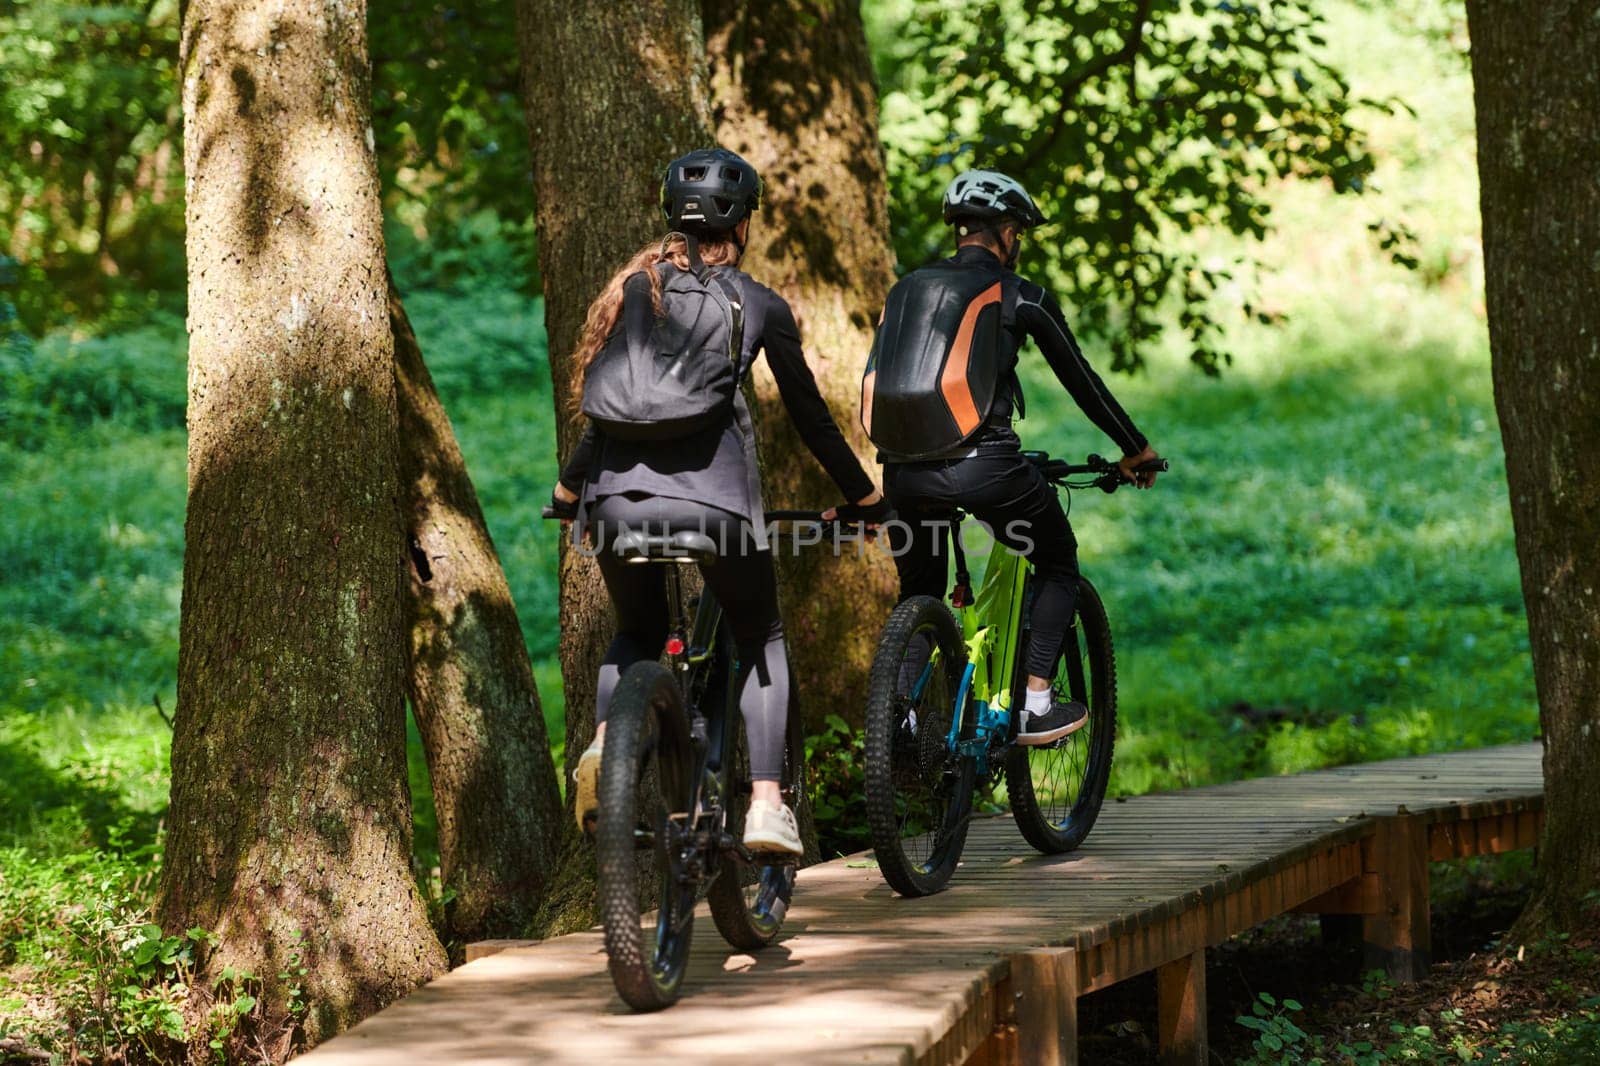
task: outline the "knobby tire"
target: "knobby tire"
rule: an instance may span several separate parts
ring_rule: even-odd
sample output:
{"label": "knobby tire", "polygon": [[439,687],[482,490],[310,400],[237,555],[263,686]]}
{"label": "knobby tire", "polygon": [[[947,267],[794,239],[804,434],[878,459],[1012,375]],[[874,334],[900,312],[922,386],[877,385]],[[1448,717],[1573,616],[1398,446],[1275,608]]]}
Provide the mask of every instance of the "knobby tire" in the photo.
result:
{"label": "knobby tire", "polygon": [[[948,752],[947,738],[965,660],[959,627],[949,609],[934,597],[916,596],[896,607],[882,631],[871,671],[866,719],[865,799],[870,834],[880,872],[894,890],[904,896],[925,896],[943,889],[957,865],[967,833],[975,771],[973,761]],[[910,729],[910,683],[928,660],[914,640],[920,637],[939,649],[939,659],[917,704],[916,729]],[[965,716],[965,736],[972,730],[971,714]]]}

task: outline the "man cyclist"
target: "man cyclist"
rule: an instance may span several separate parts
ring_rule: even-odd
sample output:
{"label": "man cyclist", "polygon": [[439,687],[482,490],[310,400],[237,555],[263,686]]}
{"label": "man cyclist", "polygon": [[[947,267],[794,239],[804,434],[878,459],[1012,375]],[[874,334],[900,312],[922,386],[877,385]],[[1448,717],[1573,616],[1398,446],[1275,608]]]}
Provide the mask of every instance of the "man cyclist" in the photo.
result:
{"label": "man cyclist", "polygon": [[1017,744],[1046,744],[1071,733],[1089,721],[1084,704],[1055,697],[1050,684],[1073,613],[1079,578],[1074,535],[1054,489],[1022,452],[1011,416],[1023,414],[1023,398],[1016,370],[1019,347],[1030,336],[1080,409],[1122,449],[1121,472],[1143,489],[1153,486],[1157,474],[1137,468],[1159,456],[1086,361],[1056,301],[1045,289],[1013,272],[1025,231],[1046,221],[1034,201],[1017,181],[993,171],[969,170],[956,177],[943,195],[943,218],[956,230],[956,255],[913,272],[891,289],[863,384],[863,423],[880,452],[884,491],[902,521],[888,526],[904,599],[917,594],[943,598],[948,577],[948,516],[959,507],[989,527],[998,541],[1023,553],[1034,566],[1037,581],[1025,664],[1028,679]]}

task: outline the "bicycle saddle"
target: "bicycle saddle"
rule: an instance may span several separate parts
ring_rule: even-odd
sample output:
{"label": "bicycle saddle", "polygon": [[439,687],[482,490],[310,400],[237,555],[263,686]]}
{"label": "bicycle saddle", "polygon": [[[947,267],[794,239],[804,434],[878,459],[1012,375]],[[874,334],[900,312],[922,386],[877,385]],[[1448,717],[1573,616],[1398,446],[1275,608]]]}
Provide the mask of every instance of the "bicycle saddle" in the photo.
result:
{"label": "bicycle saddle", "polygon": [[718,557],[718,544],[709,535],[696,531],[681,531],[668,534],[650,534],[630,530],[617,535],[611,550],[623,561],[633,563],[660,562],[710,564]]}

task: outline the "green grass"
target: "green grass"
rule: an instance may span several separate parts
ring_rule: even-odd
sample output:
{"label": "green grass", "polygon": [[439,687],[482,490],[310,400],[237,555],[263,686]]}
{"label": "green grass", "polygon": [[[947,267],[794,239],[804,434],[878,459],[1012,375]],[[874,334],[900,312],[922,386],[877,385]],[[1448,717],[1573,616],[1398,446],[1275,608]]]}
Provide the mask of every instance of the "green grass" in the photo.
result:
{"label": "green grass", "polygon": [[[181,321],[166,318],[134,332],[110,336],[56,334],[6,362],[0,441],[0,505],[7,517],[5,564],[0,573],[0,758],[74,775],[85,765],[145,766],[145,748],[156,752],[148,772],[118,776],[112,787],[133,810],[151,815],[164,805],[167,729],[157,705],[169,715],[174,705],[185,491],[184,344]],[[555,473],[548,374],[538,303],[506,287],[479,285],[469,290],[414,292],[407,306],[457,430],[502,556],[544,692],[546,718],[559,752],[563,714],[555,665],[555,531],[537,515]],[[103,818],[79,825],[72,795],[30,785],[31,776],[4,775],[14,783],[0,788],[0,844],[54,854],[105,841]],[[430,866],[433,835],[426,772],[413,734],[413,779],[418,792],[420,857]]]}
{"label": "green grass", "polygon": [[[1537,719],[1503,470],[1483,348],[1430,342],[1405,350],[1401,360],[1346,322],[1283,337],[1299,355],[1293,370],[1251,361],[1218,382],[1173,367],[1117,390],[1174,467],[1151,493],[1078,493],[1073,513],[1084,568],[1108,600],[1118,652],[1122,722],[1115,787],[1134,792],[1423,751],[1475,746],[1533,737]],[[1042,383],[1033,382],[1036,413],[1024,430],[1031,444],[1074,457],[1101,445]],[[1310,348],[1328,335],[1347,338],[1336,348]]]}

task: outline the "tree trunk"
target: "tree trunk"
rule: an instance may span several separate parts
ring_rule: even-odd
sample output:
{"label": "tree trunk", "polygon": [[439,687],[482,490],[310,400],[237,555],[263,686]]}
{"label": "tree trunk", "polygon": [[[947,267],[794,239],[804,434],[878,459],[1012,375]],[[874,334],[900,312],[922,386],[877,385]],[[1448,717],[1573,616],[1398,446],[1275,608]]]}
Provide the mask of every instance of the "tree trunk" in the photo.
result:
{"label": "tree trunk", "polygon": [[563,833],[561,801],[532,668],[511,593],[448,417],[440,401],[392,279],[388,283],[388,311],[394,339],[400,446],[400,493],[411,562],[406,607],[409,692],[426,755],[435,798],[448,937],[454,943],[523,934],[539,908]]}
{"label": "tree trunk", "polygon": [[1595,554],[1600,541],[1600,301],[1595,294],[1600,258],[1600,2],[1561,0],[1531,6],[1498,0],[1468,0],[1476,104],[1486,286],[1494,380],[1545,747],[1546,811],[1538,886],[1524,918],[1524,929],[1551,923],[1575,929],[1582,895],[1600,884],[1600,601]]}
{"label": "tree trunk", "polygon": [[[524,97],[534,164],[537,230],[558,433],[557,456],[564,461],[582,428],[564,408],[572,379],[572,357],[587,308],[609,277],[630,255],[666,229],[658,207],[658,180],[672,157],[710,142],[699,9],[689,0],[640,5],[517,0]],[[560,588],[560,654],[565,695],[567,773],[594,734],[594,695],[600,660],[613,628],[609,601],[593,561],[563,545]],[[562,895],[544,922],[550,931],[584,927],[592,921],[592,858],[588,849],[572,844],[559,879]]]}
{"label": "tree trunk", "polygon": [[[873,455],[858,422],[861,375],[893,273],[876,86],[858,4],[805,0],[752,4],[737,0],[704,0],[704,17],[719,142],[750,159],[766,181],[766,201],[754,220],[744,268],[786,297],[796,311],[809,364],[832,411],[861,456]],[[833,712],[860,726],[865,707],[866,678],[879,629],[892,606],[897,583],[888,553],[868,548],[865,560],[850,552],[837,559],[824,549],[780,550],[780,585],[784,593],[784,619],[807,733],[820,733],[823,716]],[[782,410],[774,382],[762,362],[757,371],[760,440],[768,507],[817,507],[838,503],[839,491],[804,447]]]}
{"label": "tree trunk", "polygon": [[203,991],[229,966],[262,979],[269,1016],[282,1019],[286,993],[276,976],[299,954],[309,1040],[321,1040],[440,972],[446,963],[410,875],[411,818],[405,771],[403,583],[393,342],[388,323],[378,180],[368,138],[369,84],[363,2],[329,5],[308,0],[190,0],[182,27],[190,326],[188,504],[171,805],[158,913],[169,931],[200,925],[219,936],[195,983]]}

